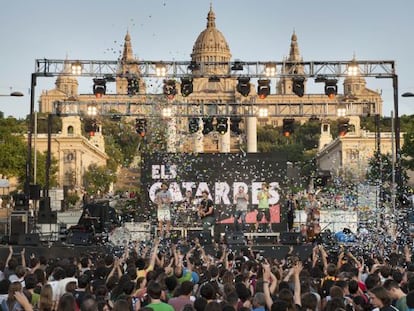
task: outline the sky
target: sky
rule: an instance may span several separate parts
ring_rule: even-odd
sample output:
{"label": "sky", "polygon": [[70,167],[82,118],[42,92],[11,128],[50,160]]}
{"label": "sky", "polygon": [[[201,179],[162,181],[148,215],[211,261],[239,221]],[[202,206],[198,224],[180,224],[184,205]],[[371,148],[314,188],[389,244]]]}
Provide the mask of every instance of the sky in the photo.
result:
{"label": "sky", "polygon": [[[25,97],[0,96],[0,110],[7,116],[23,118],[30,112],[30,77],[35,68],[35,60],[42,58],[52,59],[117,60],[121,53],[125,35],[129,31],[135,56],[141,60],[189,61],[192,48],[198,36],[206,27],[206,18],[211,2],[216,16],[216,25],[228,42],[233,60],[238,59],[246,61],[282,61],[289,53],[291,35],[295,30],[303,61],[348,61],[355,56],[357,60],[395,60],[399,84],[399,114],[413,115],[414,111],[414,98],[401,98],[403,92],[414,92],[414,39],[414,0],[349,0],[345,1],[333,0],[211,0],[39,0],[35,1],[19,0],[1,0],[0,27],[1,56],[0,61],[0,95],[6,95],[13,91],[21,91]],[[384,102],[383,115],[390,116],[394,108],[392,79],[367,78],[367,87],[374,90],[381,90]],[[36,101],[42,90],[53,89],[56,78],[40,77],[35,89]],[[92,79],[80,81],[79,93],[92,93]],[[309,89],[311,93],[323,93],[323,86],[319,85],[320,90]]]}

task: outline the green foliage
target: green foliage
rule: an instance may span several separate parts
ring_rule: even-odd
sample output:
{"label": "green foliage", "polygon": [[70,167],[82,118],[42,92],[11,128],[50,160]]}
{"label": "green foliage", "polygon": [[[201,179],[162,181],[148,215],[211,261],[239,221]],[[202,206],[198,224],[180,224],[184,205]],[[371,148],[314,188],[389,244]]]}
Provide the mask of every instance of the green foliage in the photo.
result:
{"label": "green foliage", "polygon": [[116,177],[114,173],[105,166],[98,166],[95,164],[91,164],[88,169],[84,174],[83,179],[85,189],[89,195],[90,194],[105,193],[109,191],[110,184],[116,181]]}
{"label": "green foliage", "polygon": [[258,135],[258,148],[259,152],[273,152],[287,155],[287,161],[291,162],[294,166],[299,168],[301,177],[299,181],[293,182],[287,179],[286,183],[293,189],[307,185],[310,179],[316,171],[316,165],[314,160],[317,150],[320,134],[320,122],[308,122],[302,125],[295,123],[293,134],[288,137],[283,137],[281,127],[276,128],[268,126],[258,128],[257,137]]}
{"label": "green foliage", "polygon": [[[376,185],[380,181],[383,185],[387,184],[391,185],[393,178],[393,166],[392,155],[388,154],[382,154],[378,155],[378,152],[375,152],[374,156],[369,159],[367,175],[367,180],[371,183]],[[404,185],[408,178],[406,170],[402,166],[401,171],[401,177]]]}
{"label": "green foliage", "polygon": [[26,161],[27,147],[24,139],[23,134],[27,128],[24,123],[13,118],[9,117],[10,118],[0,118],[0,174],[8,176],[19,176],[25,174]]}
{"label": "green foliage", "polygon": [[405,135],[404,133],[404,143],[402,149],[402,156],[403,154],[402,162],[403,166],[411,170],[414,170],[414,129],[410,129]]}
{"label": "green foliage", "polygon": [[75,192],[69,192],[65,198],[67,203],[70,207],[75,206],[78,201],[80,200],[80,196]]}
{"label": "green foliage", "polygon": [[[45,113],[37,113],[37,133],[41,134],[47,134],[48,132],[48,118],[49,114]],[[51,133],[55,134],[60,132],[62,128],[62,122],[61,118],[54,116],[52,116],[52,124]]]}
{"label": "green foliage", "polygon": [[137,149],[141,139],[135,131],[133,122],[127,123],[119,121],[114,121],[107,118],[102,119],[103,125],[103,134],[105,138],[106,147],[106,151],[111,160],[108,163],[109,166],[113,171],[115,164],[125,166],[129,166],[137,152]]}

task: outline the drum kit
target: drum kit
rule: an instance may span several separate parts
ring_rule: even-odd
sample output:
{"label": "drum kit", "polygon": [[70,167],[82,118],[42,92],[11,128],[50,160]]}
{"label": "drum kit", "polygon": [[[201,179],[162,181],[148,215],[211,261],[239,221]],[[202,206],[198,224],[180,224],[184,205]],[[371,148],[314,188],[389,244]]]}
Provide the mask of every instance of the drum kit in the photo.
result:
{"label": "drum kit", "polygon": [[182,226],[188,226],[189,224],[196,225],[200,222],[200,220],[198,214],[198,210],[197,206],[193,204],[189,205],[185,204],[185,202],[184,202],[174,207],[172,211],[172,222],[173,226],[179,227]]}

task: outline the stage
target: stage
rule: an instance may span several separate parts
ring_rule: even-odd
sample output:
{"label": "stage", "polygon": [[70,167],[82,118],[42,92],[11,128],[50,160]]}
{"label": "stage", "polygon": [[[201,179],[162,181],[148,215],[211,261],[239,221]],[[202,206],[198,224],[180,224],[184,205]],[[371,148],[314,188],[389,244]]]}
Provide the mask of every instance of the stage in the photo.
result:
{"label": "stage", "polygon": [[[309,243],[304,243],[299,233],[281,232],[247,232],[233,231],[221,232],[214,240],[210,234],[206,234],[200,227],[189,227],[185,228],[177,227],[172,230],[171,238],[161,239],[159,251],[166,254],[170,249],[172,244],[176,244],[183,253],[187,252],[197,239],[208,254],[214,256],[222,243],[226,244],[228,249],[234,253],[238,253],[243,249],[248,248],[264,257],[281,259],[285,258],[292,248],[292,253],[305,260],[311,256],[313,245]],[[83,232],[75,232],[58,241],[42,241],[37,234],[24,234],[12,237],[10,244],[13,248],[13,254],[18,258],[22,249],[25,249],[26,261],[33,253],[36,257],[43,256],[54,259],[89,256],[93,258],[102,258],[109,253],[119,256],[123,253],[126,247],[130,248],[137,243],[142,247],[146,245],[151,246],[154,237],[149,231],[139,232],[132,232],[123,227],[110,236],[94,235]],[[5,243],[0,246],[0,255],[5,260],[9,253],[9,244]]]}

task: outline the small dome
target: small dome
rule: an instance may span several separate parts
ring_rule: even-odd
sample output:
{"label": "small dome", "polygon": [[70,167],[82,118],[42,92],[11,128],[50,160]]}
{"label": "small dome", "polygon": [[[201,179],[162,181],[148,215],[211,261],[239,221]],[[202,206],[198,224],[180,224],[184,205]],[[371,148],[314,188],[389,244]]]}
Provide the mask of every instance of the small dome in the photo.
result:
{"label": "small dome", "polygon": [[201,32],[196,41],[193,47],[193,50],[191,55],[192,61],[199,62],[229,62],[231,58],[230,50],[227,42],[225,38],[221,32],[216,28],[215,21],[215,14],[210,6],[210,10],[207,17],[207,28]]}

